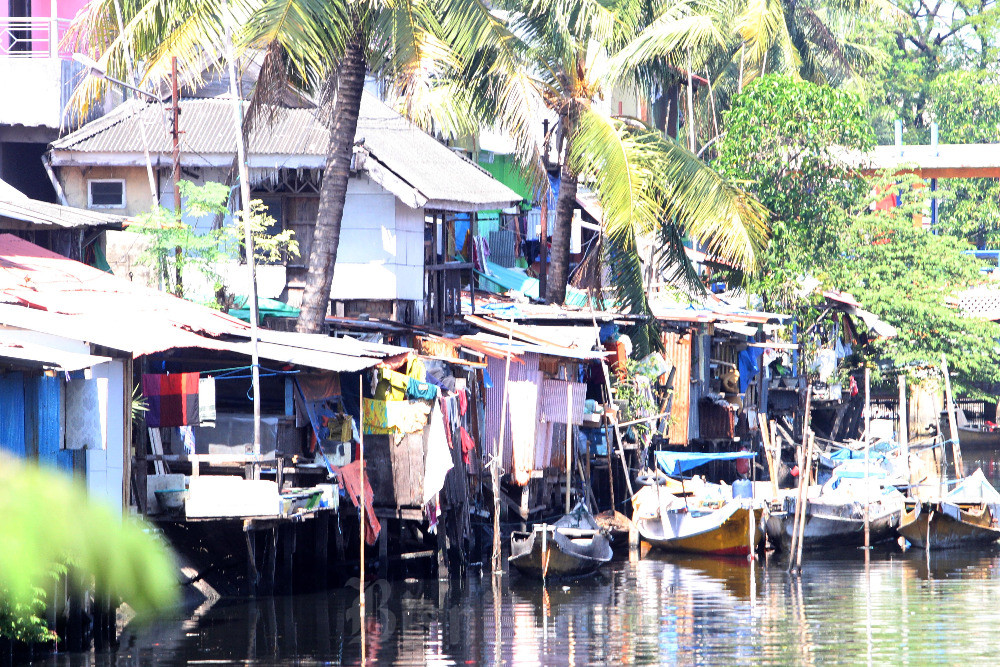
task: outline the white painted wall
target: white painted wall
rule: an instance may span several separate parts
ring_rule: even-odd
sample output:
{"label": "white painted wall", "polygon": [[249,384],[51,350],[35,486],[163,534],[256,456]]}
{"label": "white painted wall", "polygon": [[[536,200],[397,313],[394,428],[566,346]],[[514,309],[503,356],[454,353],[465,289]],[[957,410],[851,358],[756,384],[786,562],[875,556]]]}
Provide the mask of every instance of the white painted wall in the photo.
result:
{"label": "white painted wall", "polygon": [[[337,300],[363,299],[423,301],[424,271],[424,210],[409,208],[388,191],[366,177],[353,177],[349,183],[331,298]],[[107,236],[107,252],[108,260],[116,274],[144,281],[152,279],[147,269],[135,262],[141,243],[134,234],[109,232]],[[277,297],[284,288],[284,267],[257,267],[260,296]],[[245,267],[233,266],[224,271],[234,292],[246,292]],[[200,169],[200,178],[184,177],[197,184],[211,181],[222,182],[226,176],[222,169]],[[173,185],[170,179],[160,179],[160,202],[166,208],[173,210]],[[204,291],[207,299],[210,289],[199,276],[185,276],[185,287],[196,292]],[[208,231],[213,223],[213,218],[193,218],[186,216],[185,221],[201,232]],[[131,168],[144,173],[144,168]]]}
{"label": "white painted wall", "polygon": [[105,450],[93,449],[85,449],[86,461],[86,481],[89,494],[93,498],[104,500],[112,508],[121,513],[123,505],[123,491],[125,435],[124,431],[125,417],[125,393],[124,362],[117,360],[96,365],[92,368],[93,378],[108,378],[107,435],[107,446]]}
{"label": "white painted wall", "polygon": [[393,195],[369,179],[363,177],[350,180],[341,232],[340,243],[331,294],[332,299],[395,299],[423,301],[423,238],[424,210],[408,208]]}
{"label": "white painted wall", "polygon": [[43,126],[55,129],[59,128],[61,123],[62,65],[60,59],[50,58],[3,58],[3,65],[0,69],[0,90],[6,91],[0,97],[0,124],[6,125]]}

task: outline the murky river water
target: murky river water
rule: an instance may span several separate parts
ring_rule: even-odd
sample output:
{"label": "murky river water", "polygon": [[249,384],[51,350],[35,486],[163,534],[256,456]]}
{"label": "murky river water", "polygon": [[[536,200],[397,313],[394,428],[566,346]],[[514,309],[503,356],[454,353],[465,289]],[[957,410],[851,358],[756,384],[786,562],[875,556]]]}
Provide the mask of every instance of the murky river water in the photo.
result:
{"label": "murky river water", "polygon": [[[490,577],[470,576],[460,581],[375,582],[368,590],[364,643],[366,660],[373,664],[682,664],[995,664],[1000,656],[1000,550],[924,554],[887,548],[873,553],[867,568],[861,551],[844,552],[834,557],[807,556],[802,576],[789,576],[777,558],[750,566],[745,560],[697,558],[649,553],[642,560],[617,562],[600,575],[583,582],[546,586],[511,575],[494,588]],[[170,619],[127,635],[117,655],[61,656],[50,660],[52,664],[170,665],[175,664],[360,664],[362,647],[356,587],[336,591],[217,605],[193,617]]]}
{"label": "murky river water", "polygon": [[[742,559],[697,558],[651,552],[639,560],[615,562],[598,576],[578,583],[537,583],[506,574],[495,587],[491,577],[473,574],[461,580],[376,581],[368,587],[364,633],[360,625],[357,587],[249,602],[229,602],[128,632],[117,654],[58,656],[47,662],[60,665],[287,664],[359,664],[363,656],[371,664],[490,664],[499,665],[634,664],[721,665],[750,664],[997,664],[1000,655],[1000,547],[971,551],[905,552],[893,544],[872,551],[867,565],[862,550],[820,555],[807,553],[801,577],[787,575],[784,561],[774,556],[751,565]],[[999,469],[989,455],[979,462],[994,480]]]}

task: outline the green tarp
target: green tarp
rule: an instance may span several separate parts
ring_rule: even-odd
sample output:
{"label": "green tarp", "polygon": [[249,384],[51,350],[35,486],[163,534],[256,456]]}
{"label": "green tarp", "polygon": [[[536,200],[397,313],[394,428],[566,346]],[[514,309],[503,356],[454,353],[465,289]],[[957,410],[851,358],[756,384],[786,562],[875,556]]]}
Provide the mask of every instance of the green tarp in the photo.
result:
{"label": "green tarp", "polygon": [[[258,316],[262,324],[264,316],[298,318],[300,310],[284,303],[273,299],[258,297]],[[228,313],[233,316],[248,322],[250,321],[250,309],[246,307],[247,297],[242,295],[236,297],[234,302],[235,304],[233,308],[229,309]]]}
{"label": "green tarp", "polygon": [[[505,268],[487,261],[487,267],[492,275],[482,277],[483,288],[499,293],[511,290],[519,291],[529,298],[538,300],[539,296],[539,280],[529,276],[519,270]],[[567,287],[565,305],[584,308],[588,306],[588,298],[586,292],[572,287]]]}

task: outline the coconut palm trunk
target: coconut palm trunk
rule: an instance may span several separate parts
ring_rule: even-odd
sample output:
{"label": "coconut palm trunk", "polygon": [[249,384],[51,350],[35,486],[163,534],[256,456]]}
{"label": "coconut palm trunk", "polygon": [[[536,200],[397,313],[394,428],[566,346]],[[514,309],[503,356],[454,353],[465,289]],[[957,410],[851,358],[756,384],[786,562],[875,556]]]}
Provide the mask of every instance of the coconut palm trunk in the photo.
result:
{"label": "coconut palm trunk", "polygon": [[561,167],[559,192],[557,202],[556,227],[552,234],[552,246],[550,263],[548,267],[546,299],[551,303],[562,304],[565,299],[568,280],[571,233],[573,213],[576,205],[577,183],[577,174],[571,169],[570,158],[575,124],[572,113],[567,113],[561,120],[564,133],[565,156]]}
{"label": "coconut palm trunk", "polygon": [[324,174],[321,186],[317,217],[308,264],[308,271],[297,329],[298,333],[323,333],[337,256],[353,151],[366,72],[366,62],[364,54],[364,36],[360,29],[348,44],[339,70],[336,108],[332,124]]}

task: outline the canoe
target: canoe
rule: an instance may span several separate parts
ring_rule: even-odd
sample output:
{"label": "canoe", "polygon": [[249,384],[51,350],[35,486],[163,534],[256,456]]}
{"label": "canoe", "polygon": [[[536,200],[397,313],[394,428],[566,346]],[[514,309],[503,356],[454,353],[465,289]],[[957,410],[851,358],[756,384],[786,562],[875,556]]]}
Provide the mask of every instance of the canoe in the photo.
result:
{"label": "canoe", "polygon": [[611,560],[613,554],[608,535],[601,527],[584,504],[580,502],[570,513],[565,515],[553,524],[536,524],[530,532],[514,531],[511,536],[511,555],[508,560],[510,565],[522,573],[539,579],[580,577],[592,573]]}
{"label": "canoe", "polygon": [[[971,423],[962,409],[958,408],[955,416],[961,445],[982,448],[1000,448],[1000,429],[989,426],[978,426]],[[946,411],[942,411],[940,418],[940,429],[943,436],[947,441],[951,439],[950,421]]]}
{"label": "canoe", "polygon": [[696,507],[673,507],[663,510],[658,517],[640,518],[636,522],[640,537],[655,547],[665,550],[692,553],[723,555],[750,555],[750,522],[754,523],[753,548],[757,547],[763,534],[759,527],[762,509],[743,499],[735,499],[716,509],[700,509]]}
{"label": "canoe", "polygon": [[[982,427],[971,425],[959,425],[958,428],[960,442],[963,447],[967,446],[977,448],[1000,448],[1000,429],[991,429],[987,427]],[[951,439],[950,428],[947,420],[943,421],[941,430],[944,437],[947,441]]]}
{"label": "canoe", "polygon": [[950,503],[946,501],[930,502],[916,502],[908,503],[907,510],[902,517],[898,532],[916,548],[925,548],[929,539],[931,549],[943,549],[980,544],[988,544],[1000,540],[1000,529],[997,518],[989,504],[984,503],[976,505]]}
{"label": "canoe", "polygon": [[[803,532],[803,549],[847,547],[854,548],[864,545],[864,502],[844,497],[827,497],[821,496],[807,501],[805,508],[806,514]],[[872,502],[869,507],[869,543],[874,544],[891,538],[899,524],[904,505],[902,496],[897,493]],[[786,549],[791,543],[797,498],[787,496],[783,503],[769,512],[765,525],[769,539],[778,549]]]}
{"label": "canoe", "polygon": [[550,524],[536,525],[531,532],[514,532],[511,536],[511,555],[508,562],[521,573],[537,578],[567,578],[584,576],[592,573],[611,560],[613,553],[608,538],[602,531],[562,527]]}
{"label": "canoe", "polygon": [[939,499],[923,500],[909,500],[897,531],[914,546],[920,548],[943,549],[969,545],[988,544],[1000,540],[1000,495],[985,478],[981,470],[977,469],[973,474],[963,479],[956,488]]}

